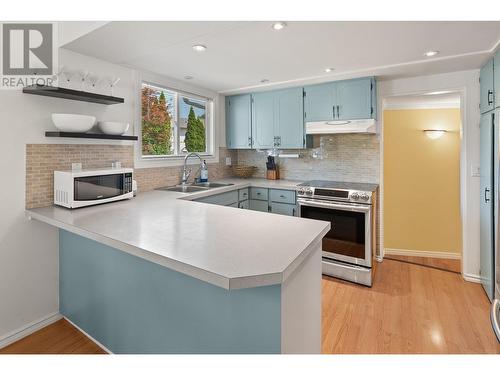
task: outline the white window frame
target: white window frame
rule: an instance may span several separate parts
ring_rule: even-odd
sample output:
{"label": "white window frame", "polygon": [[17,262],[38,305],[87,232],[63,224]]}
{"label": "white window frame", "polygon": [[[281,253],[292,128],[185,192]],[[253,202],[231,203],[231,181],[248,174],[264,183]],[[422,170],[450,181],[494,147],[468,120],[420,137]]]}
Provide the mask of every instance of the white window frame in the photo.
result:
{"label": "white window frame", "polygon": [[[206,90],[200,89],[186,85],[179,81],[169,79],[163,76],[159,76],[147,73],[136,72],[135,88],[136,96],[136,125],[134,128],[134,134],[138,136],[138,140],[135,144],[135,159],[134,164],[136,168],[169,167],[183,165],[184,159],[186,155],[168,155],[162,156],[150,155],[142,155],[142,110],[141,95],[142,85],[145,84],[175,92],[180,95],[184,95],[191,98],[207,101],[206,117],[209,123],[206,127],[206,139],[207,151],[200,154],[207,163],[219,163],[219,148],[216,125],[219,102],[217,94]],[[194,158],[190,158],[189,164],[193,163]]]}

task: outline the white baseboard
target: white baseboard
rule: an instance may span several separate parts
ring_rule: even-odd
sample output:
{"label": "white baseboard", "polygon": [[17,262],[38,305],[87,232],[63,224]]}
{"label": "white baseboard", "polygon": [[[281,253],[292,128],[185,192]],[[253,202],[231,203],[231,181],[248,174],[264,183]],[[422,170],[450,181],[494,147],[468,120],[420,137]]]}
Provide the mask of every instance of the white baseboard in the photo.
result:
{"label": "white baseboard", "polygon": [[28,324],[1,337],[0,338],[0,349],[15,342],[43,328],[61,319],[62,315],[58,312],[47,315],[39,320]]}
{"label": "white baseboard", "polygon": [[479,275],[465,274],[464,272],[463,277],[466,281],[477,283],[481,283],[481,280]]}
{"label": "white baseboard", "polygon": [[113,354],[113,352],[86,332],[68,318],[65,316],[63,316],[64,319],[73,326],[77,329],[88,338],[102,349],[109,354]]}
{"label": "white baseboard", "polygon": [[384,248],[384,255],[393,255],[408,256],[423,257],[427,257],[447,259],[461,259],[461,254],[459,253],[440,252],[436,251],[426,251],[416,250],[402,249],[398,249]]}

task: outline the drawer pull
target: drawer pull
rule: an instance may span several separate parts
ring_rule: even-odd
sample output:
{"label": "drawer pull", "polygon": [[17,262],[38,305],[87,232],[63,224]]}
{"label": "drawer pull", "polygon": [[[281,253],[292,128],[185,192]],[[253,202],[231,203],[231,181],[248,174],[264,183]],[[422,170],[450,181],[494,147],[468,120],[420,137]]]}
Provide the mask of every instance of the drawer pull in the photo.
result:
{"label": "drawer pull", "polygon": [[280,198],[285,198],[285,196],[284,195],[280,195]]}

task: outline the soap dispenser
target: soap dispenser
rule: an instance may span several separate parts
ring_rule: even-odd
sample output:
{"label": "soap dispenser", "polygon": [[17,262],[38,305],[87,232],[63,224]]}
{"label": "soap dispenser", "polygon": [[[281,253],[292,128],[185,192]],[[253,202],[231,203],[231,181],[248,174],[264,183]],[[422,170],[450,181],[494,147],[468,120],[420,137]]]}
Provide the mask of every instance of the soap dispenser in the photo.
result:
{"label": "soap dispenser", "polygon": [[200,177],[200,181],[201,183],[205,183],[208,182],[208,168],[205,160],[203,160],[203,162],[201,166]]}

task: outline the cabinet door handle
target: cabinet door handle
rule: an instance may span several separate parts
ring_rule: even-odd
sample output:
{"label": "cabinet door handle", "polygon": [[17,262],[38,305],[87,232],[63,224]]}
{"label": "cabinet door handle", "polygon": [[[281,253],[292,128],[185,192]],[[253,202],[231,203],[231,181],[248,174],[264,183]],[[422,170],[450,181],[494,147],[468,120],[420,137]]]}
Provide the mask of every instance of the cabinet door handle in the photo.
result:
{"label": "cabinet door handle", "polygon": [[488,90],[488,105],[494,104],[493,103],[493,90]]}
{"label": "cabinet door handle", "polygon": [[337,105],[337,118],[341,117],[340,116],[340,107],[341,106]]}
{"label": "cabinet door handle", "polygon": [[491,199],[487,197],[487,195],[490,191],[490,189],[486,188],[484,190],[484,197],[485,203],[488,203],[490,200]]}
{"label": "cabinet door handle", "polygon": [[248,146],[251,147],[252,145],[252,137],[248,137]]}
{"label": "cabinet door handle", "polygon": [[294,207],[292,211],[292,216],[295,216],[296,210]]}
{"label": "cabinet door handle", "polygon": [[335,118],[335,104],[333,107],[333,118]]}

